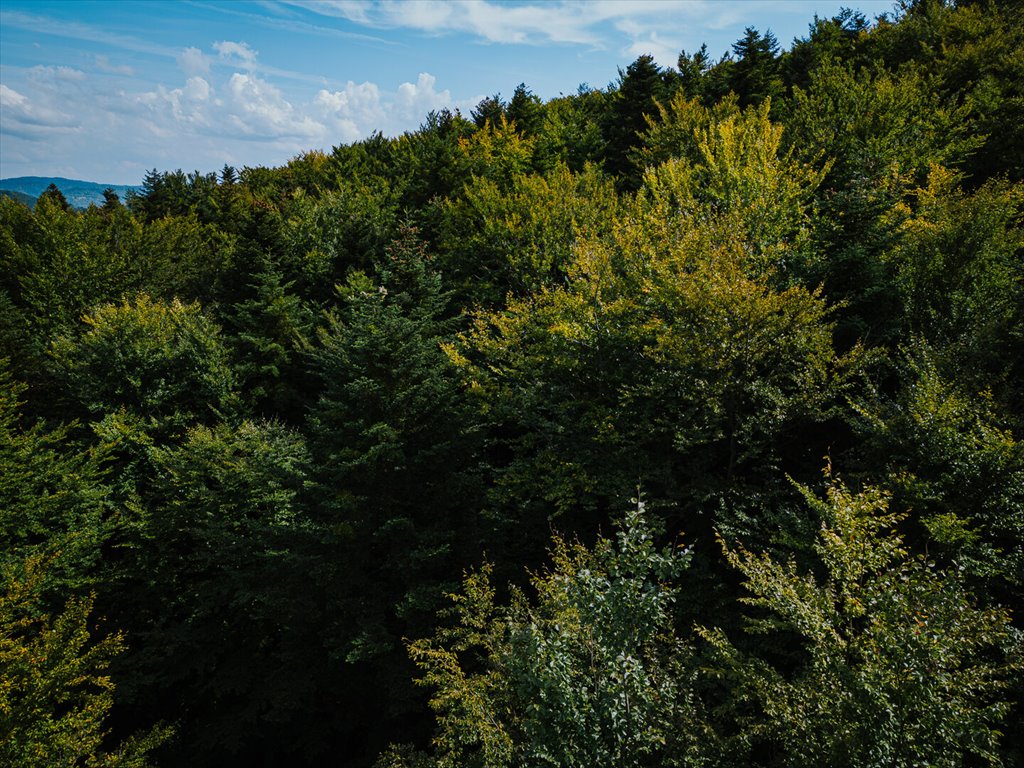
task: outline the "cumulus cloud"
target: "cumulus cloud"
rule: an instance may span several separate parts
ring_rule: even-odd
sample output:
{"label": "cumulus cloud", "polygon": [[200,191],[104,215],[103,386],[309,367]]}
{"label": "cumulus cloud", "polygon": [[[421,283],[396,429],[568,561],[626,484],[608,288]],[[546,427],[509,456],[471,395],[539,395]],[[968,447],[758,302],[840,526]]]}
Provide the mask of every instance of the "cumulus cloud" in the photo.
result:
{"label": "cumulus cloud", "polygon": [[239,64],[247,68],[252,68],[256,65],[257,52],[244,42],[221,41],[213,43],[213,48],[217,51],[221,59],[235,64]]}
{"label": "cumulus cloud", "polygon": [[681,47],[673,40],[666,40],[656,31],[636,33],[629,45],[624,48],[624,52],[628,58],[633,59],[645,54],[650,54],[658,64],[663,66],[676,67]]}
{"label": "cumulus cloud", "polygon": [[415,84],[406,82],[399,86],[394,103],[397,118],[403,122],[423,117],[429,112],[450,106],[453,98],[447,89],[439,92],[435,89],[436,77],[427,73],[420,73]]}
{"label": "cumulus cloud", "polygon": [[329,124],[342,142],[352,142],[369,133],[366,127],[372,125],[382,128],[387,118],[382,102],[380,91],[376,84],[367,82],[358,85],[350,80],[343,90],[333,92],[322,89],[318,92],[314,100],[314,106],[323,120]]}
{"label": "cumulus cloud", "polygon": [[437,90],[435,77],[428,73],[420,73],[415,83],[407,82],[400,84],[394,92],[382,92],[378,85],[368,82],[359,84],[349,81],[343,90],[336,91],[320,90],[312,103],[319,117],[330,130],[333,141],[351,142],[377,131],[392,135],[417,128],[428,112],[444,108],[455,109],[468,109],[478,101],[479,97],[459,102],[454,100],[449,90]]}
{"label": "cumulus cloud", "polygon": [[187,75],[192,76],[205,75],[209,73],[210,69],[210,58],[199,49],[194,47],[187,47],[175,58],[180,69]]}
{"label": "cumulus cloud", "polygon": [[[154,84],[93,75],[68,66],[40,66],[13,71],[0,87],[0,132],[4,146],[2,175],[33,173],[39,168],[59,169],[62,175],[118,183],[139,181],[147,168],[219,168],[225,163],[236,165],[276,164],[309,149],[360,140],[379,130],[390,136],[415,129],[431,109],[470,109],[481,97],[458,101],[427,72],[407,81],[393,84],[348,81],[343,87],[324,87],[321,79],[315,89],[285,89],[282,84],[296,80],[295,74],[262,65],[257,51],[243,41],[220,40],[205,50],[198,47],[179,48],[172,54],[178,68]],[[108,54],[94,54],[92,72],[128,76],[130,70]]]}
{"label": "cumulus cloud", "polygon": [[324,134],[324,126],[308,115],[303,115],[284,98],[280,90],[268,82],[248,74],[234,73],[229,80],[227,87],[232,109],[227,116],[228,121],[243,134],[249,136],[265,136],[319,138]]}
{"label": "cumulus cloud", "polygon": [[209,83],[202,77],[195,76],[188,79],[183,90],[183,95],[187,98],[193,101],[206,101],[210,99],[212,93],[212,89]]}

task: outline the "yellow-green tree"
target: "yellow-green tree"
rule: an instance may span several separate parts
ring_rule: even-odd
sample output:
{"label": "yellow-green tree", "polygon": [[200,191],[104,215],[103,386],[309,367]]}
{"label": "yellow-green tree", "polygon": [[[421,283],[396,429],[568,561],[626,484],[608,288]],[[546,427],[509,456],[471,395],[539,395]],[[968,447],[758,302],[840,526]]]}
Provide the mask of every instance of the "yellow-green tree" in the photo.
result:
{"label": "yellow-green tree", "polygon": [[750,607],[747,631],[761,638],[758,647],[786,637],[802,649],[795,662],[780,665],[747,643],[731,640],[721,629],[698,629],[714,654],[710,672],[727,690],[720,725],[732,715],[736,729],[730,751],[739,760],[767,756],[767,765],[936,766],[951,768],[969,763],[1000,765],[1000,725],[1011,707],[1005,696],[1008,683],[1021,672],[1021,648],[1012,631],[1007,609],[978,605],[957,569],[941,570],[926,558],[913,555],[896,529],[904,516],[890,510],[890,494],[872,487],[855,494],[832,476],[824,500],[804,488],[804,496],[822,521],[813,547],[817,561],[813,569],[750,551],[741,545],[723,545],[728,562],[745,577],[743,602]]}
{"label": "yellow-green tree", "polygon": [[89,625],[94,596],[71,597],[57,611],[46,610],[44,596],[46,558],[37,554],[17,563],[5,562],[0,570],[3,586],[0,596],[0,763],[27,768],[144,768],[150,764],[147,754],[170,736],[170,729],[160,727],[117,744],[109,744],[106,719],[113,703],[114,685],[108,673],[111,659],[124,651],[124,636],[119,633],[96,637]]}

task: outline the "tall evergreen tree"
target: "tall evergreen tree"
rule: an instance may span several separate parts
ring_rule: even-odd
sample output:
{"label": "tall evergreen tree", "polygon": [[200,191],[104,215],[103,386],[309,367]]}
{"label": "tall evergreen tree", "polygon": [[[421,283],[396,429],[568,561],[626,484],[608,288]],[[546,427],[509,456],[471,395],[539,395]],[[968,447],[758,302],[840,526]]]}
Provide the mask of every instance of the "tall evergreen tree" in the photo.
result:
{"label": "tall evergreen tree", "polygon": [[647,117],[657,115],[657,103],[665,101],[671,95],[666,74],[657,66],[652,56],[646,54],[640,56],[623,71],[619,70],[619,82],[603,124],[603,130],[606,142],[604,158],[605,169],[616,177],[619,187],[632,191],[639,186],[640,174],[630,158],[630,153],[640,142],[640,135],[647,127]]}
{"label": "tall evergreen tree", "polygon": [[732,90],[738,94],[741,106],[758,105],[767,100],[780,96],[783,91],[778,43],[770,30],[762,35],[754,27],[747,27],[743,37],[733,45],[734,63],[730,73],[730,83]]}

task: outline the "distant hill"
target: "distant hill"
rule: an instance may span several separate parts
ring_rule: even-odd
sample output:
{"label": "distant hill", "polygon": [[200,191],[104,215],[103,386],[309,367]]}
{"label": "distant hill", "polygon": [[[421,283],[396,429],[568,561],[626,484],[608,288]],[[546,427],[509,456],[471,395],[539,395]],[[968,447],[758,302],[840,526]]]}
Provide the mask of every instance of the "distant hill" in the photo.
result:
{"label": "distant hill", "polygon": [[34,207],[37,197],[22,192],[0,188],[0,195],[7,196],[17,201],[21,202],[30,208]]}
{"label": "distant hill", "polygon": [[20,199],[30,205],[34,205],[35,199],[52,183],[58,187],[71,206],[78,208],[86,208],[91,204],[101,205],[103,201],[103,191],[108,188],[113,189],[123,201],[127,193],[133,190],[138,191],[141,187],[137,185],[120,185],[100,183],[56,177],[37,177],[31,176],[0,179],[0,189],[7,193],[19,193],[33,199],[31,204],[13,194],[14,199]]}

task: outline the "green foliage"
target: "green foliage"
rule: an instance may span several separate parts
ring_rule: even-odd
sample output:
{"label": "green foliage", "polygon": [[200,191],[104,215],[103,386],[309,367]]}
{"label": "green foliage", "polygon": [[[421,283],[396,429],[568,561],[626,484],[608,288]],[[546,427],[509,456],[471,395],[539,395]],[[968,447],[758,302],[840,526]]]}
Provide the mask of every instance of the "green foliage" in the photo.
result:
{"label": "green foliage", "polygon": [[923,528],[931,552],[949,561],[955,561],[970,574],[991,583],[1004,581],[1014,586],[1010,594],[1019,595],[1024,581],[1024,449],[1001,419],[1001,410],[988,392],[972,393],[942,374],[942,356],[922,343],[906,352],[899,374],[906,383],[896,401],[880,399],[860,406],[866,453],[885,457],[900,501],[910,507]]}
{"label": "green foliage", "polygon": [[351,658],[370,657],[396,648],[390,616],[395,613],[411,621],[434,613],[441,583],[450,577],[454,541],[461,527],[460,512],[477,493],[470,469],[475,443],[470,412],[455,372],[439,346],[453,332],[453,323],[443,317],[447,298],[422,246],[411,232],[390,247],[379,287],[359,274],[338,290],[343,306],[328,315],[309,356],[324,388],[309,416],[311,445],[321,467],[319,504],[324,522],[352,552],[341,566],[347,594],[354,595],[359,619]]}
{"label": "green foliage", "polygon": [[977,181],[1004,175],[1019,182],[1024,176],[1024,155],[1022,137],[1024,109],[1024,56],[1024,31],[1013,3],[985,0],[978,2],[947,2],[941,0],[907,3],[898,23],[879,25],[865,41],[867,50],[875,61],[883,61],[894,70],[913,64],[935,75],[937,89],[942,95],[962,102],[970,108],[970,121],[965,125],[978,139],[979,149],[965,164]]}
{"label": "green foliage", "polygon": [[677,60],[677,68],[679,76],[680,91],[672,98],[675,99],[680,93],[683,100],[700,99],[705,95],[707,75],[712,65],[707,52],[707,44],[702,44],[700,48],[691,55],[682,49]]}
{"label": "green foliage", "polygon": [[22,232],[11,232],[15,239],[10,253],[6,254],[10,294],[43,335],[71,327],[80,314],[96,303],[120,299],[127,292],[135,292],[144,286],[146,262],[138,256],[142,228],[124,211],[109,216],[94,208],[84,213],[73,211],[44,196],[37,205],[32,219]]}
{"label": "green foliage", "polygon": [[638,480],[655,484],[661,497],[708,504],[721,497],[721,480],[728,485],[751,473],[774,472],[784,434],[828,417],[844,384],[844,365],[832,350],[830,314],[821,295],[798,286],[781,287],[807,219],[803,207],[819,175],[778,152],[780,131],[770,124],[765,106],[726,120],[702,138],[703,165],[674,160],[648,173],[646,187],[636,204],[623,212],[609,239],[578,242],[564,284],[512,301],[502,310],[478,313],[459,345],[450,348],[512,458],[497,470],[496,500],[517,510],[511,519],[521,531],[524,507],[543,520],[551,513],[585,514],[626,493]]}
{"label": "green foliage", "polygon": [[279,272],[268,263],[263,270],[254,275],[249,296],[239,300],[227,311],[226,324],[230,330],[229,343],[233,348],[234,370],[241,391],[254,409],[265,409],[284,415],[300,412],[302,408],[297,370],[300,366],[301,351],[309,342],[312,323],[311,311],[294,291],[294,282],[284,282]]}
{"label": "green foliage", "polygon": [[401,201],[409,212],[421,212],[427,204],[436,197],[449,196],[458,190],[468,179],[461,171],[467,166],[462,141],[473,133],[475,125],[456,114],[443,110],[429,113],[424,123],[416,133],[405,134],[396,141],[394,148],[395,160],[389,174],[406,180]]}
{"label": "green foliage", "polygon": [[637,58],[624,72],[620,69],[618,87],[613,95],[602,126],[606,143],[604,149],[604,168],[618,179],[623,189],[634,190],[639,184],[639,172],[630,159],[632,151],[640,142],[640,136],[647,127],[647,119],[658,112],[657,105],[666,101],[671,94],[669,77],[654,62],[653,57],[645,54]]}
{"label": "green foliage", "polygon": [[227,365],[227,355],[216,326],[204,316],[198,304],[184,304],[176,299],[166,303],[141,294],[131,302],[104,305],[83,317],[83,328],[80,334],[63,336],[54,341],[51,350],[55,365],[69,392],[88,415],[98,418],[122,408],[149,421],[158,432],[179,429],[196,421],[208,421],[231,405],[232,397],[232,374]]}
{"label": "green foliage", "polygon": [[[284,240],[285,263],[293,268],[291,276],[306,293],[324,301],[329,297],[329,289],[335,282],[343,281],[351,271],[371,269],[379,253],[394,239],[398,230],[398,202],[396,193],[386,181],[374,183],[368,180],[344,183],[320,198],[301,197],[292,204],[289,219],[281,229]],[[258,264],[267,260],[262,252],[254,261]],[[286,268],[283,277],[290,277]],[[258,274],[255,269],[250,281]]]}
{"label": "green foliage", "polygon": [[493,124],[500,122],[504,115],[507,106],[499,93],[483,98],[471,112],[471,117],[478,128],[484,128],[488,123]]}
{"label": "green foliage", "polygon": [[[203,223],[193,215],[159,219],[142,228],[137,246],[141,264],[137,268],[144,272],[138,284],[153,296],[169,300],[176,298],[186,301],[208,302],[213,298],[217,284],[235,257],[236,239],[230,231],[225,231],[211,224]],[[129,299],[136,291],[125,291],[111,299]]]}
{"label": "green foliage", "polygon": [[605,92],[580,86],[578,94],[553,99],[545,104],[545,120],[536,141],[535,164],[541,169],[553,168],[558,162],[563,162],[574,172],[580,173],[588,162],[597,162],[602,156],[604,144],[601,128],[601,118],[611,97]]}
{"label": "green foliage", "polygon": [[833,61],[841,61],[861,69],[868,61],[864,49],[868,36],[869,22],[861,12],[844,7],[837,15],[829,19],[822,19],[816,16],[809,26],[808,37],[795,40],[791,49],[783,55],[781,62],[787,81],[792,85],[805,90],[808,86],[812,75],[819,67]]}
{"label": "green foliage", "polygon": [[[144,720],[186,716],[180,727],[182,753],[195,763],[201,753],[209,765],[235,754],[253,754],[266,747],[315,752],[319,739],[303,728],[317,684],[315,676],[327,664],[307,650],[324,644],[315,626],[319,612],[310,538],[314,533],[302,497],[311,467],[303,438],[279,424],[247,421],[236,426],[192,427],[179,444],[149,450],[154,476],[145,495],[145,513],[139,534],[125,543],[104,606],[130,634],[134,647],[115,667],[126,682],[119,693],[119,702]],[[293,735],[285,738],[278,729],[282,723],[291,725]],[[188,713],[177,711],[178,701],[190,701]],[[151,685],[164,693],[153,698]],[[278,747],[274,739],[289,739]]]}
{"label": "green foliage", "polygon": [[689,96],[685,90],[679,89],[666,104],[657,104],[658,115],[647,117],[648,129],[642,134],[642,143],[635,151],[634,159],[638,166],[648,168],[660,165],[671,158],[683,158],[695,165],[701,162],[701,136],[711,128],[739,113],[738,102],[734,95],[722,100],[709,109],[698,98]]}
{"label": "green foliage", "polygon": [[760,105],[782,95],[783,89],[778,43],[770,31],[762,34],[752,27],[747,27],[742,38],[731,47],[736,60],[730,71],[730,86],[732,91],[738,95],[741,106]]}
{"label": "green foliage", "polygon": [[[417,131],[300,153],[282,167],[147,173],[143,192],[78,211],[53,187],[32,208],[0,199],[0,563],[12,574],[41,557],[52,558],[10,643],[62,643],[76,659],[107,642],[80,634],[94,589],[102,625],[127,632],[130,649],[110,661],[110,687],[81,671],[101,705],[73,717],[102,750],[158,720],[179,721],[180,740],[159,750],[164,765],[368,764],[397,733],[406,744],[381,757],[381,766],[454,764],[863,765],[1021,763],[1024,735],[995,730],[1019,712],[1024,678],[1000,650],[1010,632],[998,605],[1022,601],[1024,303],[1021,249],[1024,23],[1008,0],[915,0],[872,22],[850,9],[814,22],[788,52],[753,27],[717,62],[702,46],[667,72],[642,55],[609,86],[542,101],[525,86],[481,101],[470,120],[446,109],[429,114]],[[687,588],[654,573],[653,552],[621,547],[556,544],[552,568],[533,577],[535,596],[498,597],[499,585],[541,562],[552,524],[589,542],[638,483],[648,490],[659,526],[695,537]],[[863,481],[893,489],[852,494],[840,486],[809,511],[796,485],[813,481],[827,452]],[[437,757],[423,753],[432,723],[402,636],[435,637],[416,644],[444,723]],[[435,630],[436,608],[485,550],[494,569],[471,577],[450,622]],[[754,588],[750,618],[769,634],[743,636],[732,559]],[[83,693],[74,680],[55,677],[40,702]],[[713,628],[693,650],[681,630],[694,622]],[[745,544],[719,557],[714,531]]]}
{"label": "green foliage", "polygon": [[521,175],[531,170],[534,154],[535,139],[523,135],[503,114],[497,123],[488,123],[481,129],[466,137],[459,139],[458,146],[459,152],[456,159],[459,178],[467,180],[476,177],[492,180],[501,190],[508,190]]}
{"label": "green foliage", "polygon": [[814,284],[823,282],[833,301],[845,303],[842,333],[846,342],[868,335],[890,342],[898,333],[899,299],[879,253],[898,240],[899,218],[892,215],[926,180],[932,166],[957,167],[978,145],[978,136],[968,133],[968,107],[942,97],[926,74],[911,68],[894,75],[878,67],[859,71],[832,61],[817,67],[806,90],[795,88],[786,138],[799,160],[822,165],[827,171],[818,193],[815,237],[819,259],[807,265],[806,279]]}
{"label": "green foliage", "polygon": [[509,121],[515,124],[516,128],[525,135],[535,135],[541,130],[545,115],[545,109],[542,101],[526,87],[525,83],[520,83],[515,89],[506,111]]}
{"label": "green foliage", "polygon": [[903,308],[906,327],[904,333],[922,337],[956,355],[968,376],[989,377],[997,381],[1005,377],[1020,356],[1015,350],[1019,341],[1012,330],[1024,313],[1024,273],[1019,256],[1024,243],[1021,227],[1024,199],[1024,187],[992,183],[968,195],[958,187],[956,174],[935,165],[929,174],[927,186],[915,191],[910,210],[896,210],[891,216],[899,221],[898,240],[881,257],[890,271]]}
{"label": "green foliage", "polygon": [[30,768],[143,768],[151,764],[146,755],[170,736],[170,728],[157,728],[112,747],[108,742],[107,718],[112,704],[113,683],[107,672],[111,659],[125,650],[121,633],[94,640],[88,626],[93,597],[70,598],[61,610],[51,615],[41,607],[46,561],[38,554],[18,563],[5,562],[2,567],[3,590],[0,594],[0,762]]}
{"label": "green foliage", "polygon": [[613,186],[595,167],[587,165],[579,175],[560,165],[544,176],[524,175],[517,177],[509,190],[503,192],[499,185],[487,178],[474,178],[460,197],[445,203],[438,245],[449,280],[460,285],[461,293],[484,304],[496,304],[509,292],[519,295],[564,281],[574,244],[583,239],[599,238],[609,230],[618,203]]}
{"label": "green foliage", "polygon": [[104,497],[98,454],[78,454],[68,445],[66,429],[47,430],[39,423],[26,428],[22,427],[19,400],[25,387],[11,380],[4,361],[0,359],[0,553],[0,564],[16,562],[44,551],[59,551],[59,555],[46,571],[53,581],[49,586],[76,589],[93,582],[100,549],[109,532],[109,510]]}
{"label": "green foliage", "polygon": [[729,687],[737,725],[736,748],[769,757],[769,765],[961,766],[969,759],[999,766],[999,725],[1010,709],[1004,697],[1007,684],[1021,669],[1019,642],[1014,641],[1007,610],[978,607],[956,570],[940,571],[926,559],[912,556],[894,529],[903,517],[889,510],[889,494],[873,488],[854,495],[832,477],[825,500],[804,489],[805,496],[822,521],[814,547],[822,568],[818,574],[802,571],[794,561],[784,562],[723,544],[728,561],[745,576],[746,602],[753,609],[747,630],[757,635],[790,637],[800,641],[803,653],[794,669],[780,668],[751,653],[741,651],[721,630],[698,630],[714,652],[716,675]]}
{"label": "green foliage", "polygon": [[695,147],[683,145],[682,157],[670,160],[645,174],[645,191],[649,196],[650,219],[660,218],[669,226],[680,228],[694,227],[694,219],[714,217],[730,228],[738,228],[750,252],[749,267],[753,274],[783,273],[792,269],[806,241],[809,221],[807,204],[823,178],[824,171],[816,171],[794,157],[793,151],[782,149],[783,128],[769,120],[770,101],[739,113],[728,100],[708,113],[693,103],[674,101],[674,123],[688,121],[704,123],[706,127],[694,130]]}
{"label": "green foliage", "polygon": [[626,514],[616,543],[600,538],[592,551],[556,538],[549,569],[530,578],[535,598],[514,590],[508,605],[498,604],[489,566],[466,577],[461,594],[452,595],[454,626],[439,628],[435,637],[411,643],[410,652],[424,676],[419,681],[435,690],[430,706],[438,713],[439,731],[434,741],[438,766],[631,766],[680,764],[696,734],[686,728],[693,716],[682,662],[688,651],[673,631],[672,608],[677,592],[665,583],[679,574],[688,560],[685,550],[657,550],[642,504]]}

